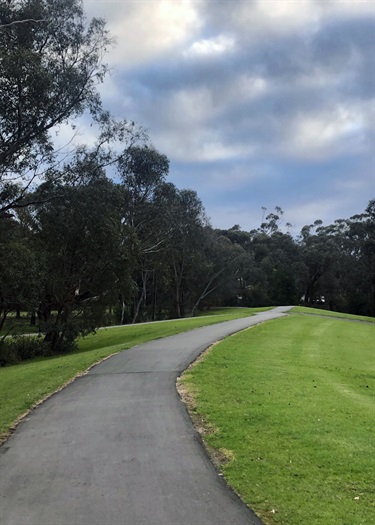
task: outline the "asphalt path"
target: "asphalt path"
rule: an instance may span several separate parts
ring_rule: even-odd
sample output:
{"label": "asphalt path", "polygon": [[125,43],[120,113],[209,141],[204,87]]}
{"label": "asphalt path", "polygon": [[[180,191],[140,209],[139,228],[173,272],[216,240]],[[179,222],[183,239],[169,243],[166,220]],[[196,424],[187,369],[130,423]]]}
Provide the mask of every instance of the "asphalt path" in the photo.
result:
{"label": "asphalt path", "polygon": [[258,323],[283,316],[290,307],[280,307],[254,316],[201,328],[141,345],[120,353],[96,366],[30,413],[0,450],[0,525],[262,525],[261,521],[238,498],[219,475],[206,453],[176,390],[176,379],[199,354],[217,340]]}

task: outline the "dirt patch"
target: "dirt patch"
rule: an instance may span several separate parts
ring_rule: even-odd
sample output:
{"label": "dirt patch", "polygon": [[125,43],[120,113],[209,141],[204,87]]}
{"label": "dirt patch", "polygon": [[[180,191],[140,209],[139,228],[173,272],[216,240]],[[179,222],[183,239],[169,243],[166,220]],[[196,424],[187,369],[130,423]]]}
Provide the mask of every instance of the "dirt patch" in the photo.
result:
{"label": "dirt patch", "polygon": [[213,463],[218,469],[222,466],[228,463],[234,459],[234,455],[232,451],[223,448],[217,449],[207,444],[204,439],[205,436],[215,433],[218,429],[209,422],[203,415],[196,412],[197,407],[196,398],[196,393],[186,379],[185,374],[205,358],[208,354],[220,341],[218,341],[206,349],[185,371],[176,381],[176,388],[191,418],[195,428],[200,435],[207,451]]}
{"label": "dirt patch", "polygon": [[218,469],[233,460],[235,457],[232,451],[223,448],[217,449],[214,448],[206,444],[206,448],[214,464]]}
{"label": "dirt patch", "polygon": [[198,433],[203,437],[210,434],[213,434],[217,429],[212,425],[200,414],[196,413],[196,401],[195,396],[193,390],[184,380],[182,376],[177,379],[176,386],[178,392],[182,400],[185,405],[195,427]]}

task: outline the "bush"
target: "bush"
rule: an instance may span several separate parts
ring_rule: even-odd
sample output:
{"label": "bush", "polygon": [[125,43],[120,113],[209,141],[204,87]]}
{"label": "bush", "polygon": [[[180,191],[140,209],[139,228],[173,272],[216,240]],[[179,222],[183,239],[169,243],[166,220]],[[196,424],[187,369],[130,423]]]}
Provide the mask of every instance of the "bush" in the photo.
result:
{"label": "bush", "polygon": [[74,323],[66,323],[63,327],[56,325],[56,323],[47,324],[44,328],[45,335],[44,342],[48,349],[49,355],[67,354],[77,349],[77,344],[76,340],[79,335],[85,332],[79,330],[78,322]]}
{"label": "bush", "polygon": [[15,364],[22,361],[36,357],[42,357],[50,355],[49,347],[42,338],[38,337],[17,336],[0,340],[0,366],[4,366],[8,364]]}
{"label": "bush", "polygon": [[2,367],[8,364],[15,364],[19,361],[19,357],[13,345],[10,344],[3,339],[0,342],[0,367]]}
{"label": "bush", "polygon": [[56,340],[53,346],[48,345],[51,350],[51,354],[55,355],[56,354],[66,354],[70,353],[74,351],[78,348],[76,340],[77,334],[74,332],[66,332],[60,335]]}

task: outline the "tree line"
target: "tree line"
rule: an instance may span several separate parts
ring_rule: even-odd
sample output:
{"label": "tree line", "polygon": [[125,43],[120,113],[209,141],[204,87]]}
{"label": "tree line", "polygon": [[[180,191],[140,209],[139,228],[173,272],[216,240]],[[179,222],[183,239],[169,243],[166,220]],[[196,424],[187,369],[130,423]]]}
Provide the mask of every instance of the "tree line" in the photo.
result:
{"label": "tree line", "polygon": [[78,155],[75,162],[65,167],[60,175],[44,182],[30,195],[30,203],[0,221],[0,329],[11,312],[26,311],[37,321],[54,351],[65,349],[81,334],[85,334],[112,320],[119,324],[180,317],[194,315],[197,309],[215,305],[254,306],[293,304],[320,305],[334,310],[374,316],[375,201],[371,201],[362,214],[324,226],[319,221],[304,227],[297,239],[281,229],[283,211],[277,207],[256,230],[244,231],[237,225],[225,231],[211,227],[197,193],[188,189],[181,190],[167,180],[169,159],[148,145],[129,147],[116,163],[114,180],[105,171],[90,155]]}
{"label": "tree line", "polygon": [[[278,207],[266,216],[257,230],[244,231],[237,225],[227,230],[216,229],[210,224],[198,195],[191,189],[179,189],[168,180],[169,162],[166,156],[152,147],[145,131],[133,122],[115,120],[102,106],[98,88],[108,70],[103,58],[111,40],[102,19],[86,21],[80,0],[22,0],[12,3],[0,1],[0,334],[8,335],[6,318],[22,311],[29,312],[30,322],[38,324],[50,354],[74,349],[76,339],[111,321],[121,324],[194,315],[198,309],[218,305],[258,306],[305,303],[360,314],[375,315],[374,295],[375,291],[375,200],[362,213],[324,227],[320,221],[304,227],[297,239],[284,231],[282,225],[283,211]],[[82,114],[89,115],[96,138],[92,146],[81,146],[67,153],[56,148],[50,134]]]}

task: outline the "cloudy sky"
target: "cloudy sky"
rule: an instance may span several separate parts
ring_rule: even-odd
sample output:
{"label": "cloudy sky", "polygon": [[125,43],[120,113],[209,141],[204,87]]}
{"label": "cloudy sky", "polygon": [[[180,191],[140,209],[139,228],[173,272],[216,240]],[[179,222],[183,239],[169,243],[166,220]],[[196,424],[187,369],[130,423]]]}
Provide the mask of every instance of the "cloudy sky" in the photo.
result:
{"label": "cloudy sky", "polygon": [[245,230],[258,227],[262,219],[262,206],[271,212],[276,205],[285,210],[285,221],[293,224],[292,233],[297,233],[303,225],[320,218],[327,224],[338,218],[344,218],[363,211],[369,200],[375,196],[374,122],[375,36],[375,1],[368,0],[84,0],[86,15],[104,17],[117,44],[107,57],[113,72],[102,87],[103,103],[117,117],[135,121],[147,128],[153,145],[170,159],[170,180],[179,188],[191,188],[196,190],[214,227],[225,228],[238,224]]}

